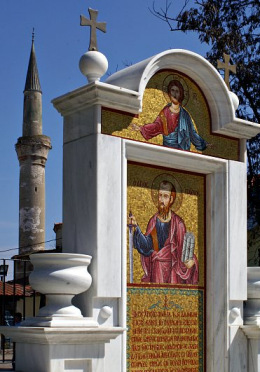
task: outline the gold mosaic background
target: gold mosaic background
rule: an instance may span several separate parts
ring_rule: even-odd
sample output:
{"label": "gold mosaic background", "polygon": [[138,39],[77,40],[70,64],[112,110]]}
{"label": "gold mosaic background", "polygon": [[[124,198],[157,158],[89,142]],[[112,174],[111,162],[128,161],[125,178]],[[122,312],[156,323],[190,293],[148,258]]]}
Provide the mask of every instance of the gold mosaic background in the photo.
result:
{"label": "gold mosaic background", "polygon": [[[171,74],[177,75],[184,80],[188,89],[188,94],[189,98],[185,108],[189,112],[193,119],[196,128],[200,136],[213,146],[206,149],[203,154],[224,158],[231,160],[238,160],[239,152],[239,144],[237,140],[210,134],[210,114],[204,97],[196,84],[187,77],[174,71],[164,71],[156,74],[149,81],[145,90],[143,98],[143,107],[142,111],[138,117],[134,117],[126,113],[113,112],[104,108],[102,110],[102,133],[154,144],[162,145],[162,134],[148,141],[145,140],[140,133],[135,131],[130,128],[131,123],[141,126],[145,124],[151,123],[155,120],[159,113],[167,103],[162,88],[164,80]],[[191,151],[201,153],[192,144]]]}
{"label": "gold mosaic background", "polygon": [[[179,172],[175,172],[161,168],[151,167],[132,163],[128,163],[128,176],[127,199],[127,213],[129,216],[130,210],[135,217],[143,233],[145,233],[149,219],[157,212],[157,208],[153,202],[151,189],[154,179],[161,174],[166,174],[175,178],[179,183],[182,189],[182,202],[180,207],[176,212],[184,221],[187,231],[192,232],[195,236],[195,253],[199,262],[199,286],[204,286],[205,280],[204,255],[205,238],[204,213],[205,180],[203,176]],[[140,255],[136,249],[134,249],[134,283],[141,283],[141,279],[143,272],[140,259]],[[127,260],[128,275],[127,279],[129,283],[129,256]]]}

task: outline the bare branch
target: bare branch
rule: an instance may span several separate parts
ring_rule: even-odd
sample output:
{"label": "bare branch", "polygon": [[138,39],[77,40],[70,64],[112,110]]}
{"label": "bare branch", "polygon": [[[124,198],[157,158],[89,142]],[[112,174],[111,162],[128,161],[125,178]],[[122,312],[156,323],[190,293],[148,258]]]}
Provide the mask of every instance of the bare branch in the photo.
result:
{"label": "bare branch", "polygon": [[179,13],[180,15],[182,13],[188,4],[190,0],[185,0],[185,2],[182,8]]}

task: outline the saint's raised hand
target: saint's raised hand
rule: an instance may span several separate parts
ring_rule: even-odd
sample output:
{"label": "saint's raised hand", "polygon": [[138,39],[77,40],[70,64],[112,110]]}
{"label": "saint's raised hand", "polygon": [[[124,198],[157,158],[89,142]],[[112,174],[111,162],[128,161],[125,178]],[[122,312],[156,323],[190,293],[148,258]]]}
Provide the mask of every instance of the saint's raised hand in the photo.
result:
{"label": "saint's raised hand", "polygon": [[141,131],[141,127],[133,123],[131,123],[129,127],[131,130],[137,131]]}
{"label": "saint's raised hand", "polygon": [[192,259],[190,260],[188,260],[184,262],[185,265],[187,269],[189,269],[193,267],[195,263],[196,262]]}

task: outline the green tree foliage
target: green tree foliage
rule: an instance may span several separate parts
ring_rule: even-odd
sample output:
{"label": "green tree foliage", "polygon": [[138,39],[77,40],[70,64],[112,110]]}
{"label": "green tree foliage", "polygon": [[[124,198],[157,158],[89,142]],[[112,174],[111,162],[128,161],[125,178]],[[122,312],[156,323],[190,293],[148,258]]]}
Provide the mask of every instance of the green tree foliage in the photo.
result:
{"label": "green tree foliage", "polygon": [[[194,32],[198,34],[200,42],[208,44],[209,49],[205,57],[216,67],[218,59],[223,60],[223,53],[231,55],[231,63],[237,65],[237,75],[231,75],[230,89],[238,95],[240,103],[237,116],[243,119],[252,121],[260,124],[260,11],[260,0],[175,0],[171,3],[167,0],[155,0],[151,11],[154,15],[168,24],[170,31],[175,32]],[[260,186],[259,182],[253,182],[259,177],[260,171],[260,134],[247,143],[248,158],[249,198],[253,210],[259,209],[255,216],[260,226]],[[182,7],[180,10],[180,3]]]}

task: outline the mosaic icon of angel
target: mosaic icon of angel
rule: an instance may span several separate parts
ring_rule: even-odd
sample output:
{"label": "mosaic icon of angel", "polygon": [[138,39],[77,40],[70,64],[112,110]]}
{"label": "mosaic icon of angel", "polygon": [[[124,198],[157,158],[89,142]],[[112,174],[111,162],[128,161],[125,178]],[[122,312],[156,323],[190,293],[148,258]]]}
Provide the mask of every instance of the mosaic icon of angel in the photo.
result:
{"label": "mosaic icon of angel", "polygon": [[163,145],[172,148],[190,151],[191,143],[193,144],[198,151],[203,151],[208,147],[212,147],[212,145],[205,141],[197,132],[194,125],[193,120],[189,112],[184,107],[185,94],[183,84],[173,76],[173,79],[168,84],[166,88],[166,93],[169,102],[161,111],[153,123],[144,124],[142,127],[135,124],[131,124],[131,130],[139,131],[146,141],[159,135],[163,135]]}

